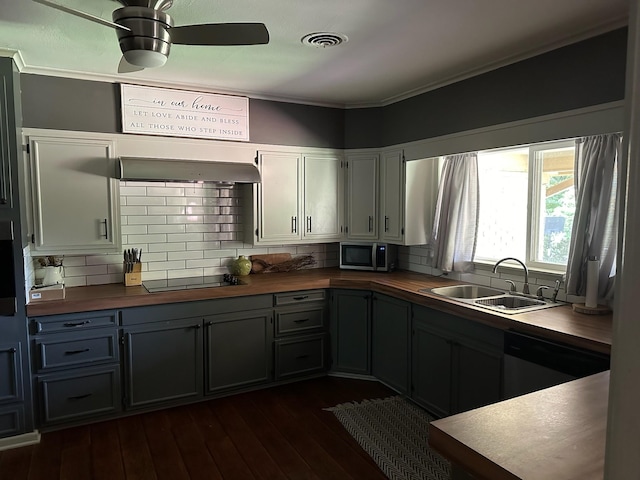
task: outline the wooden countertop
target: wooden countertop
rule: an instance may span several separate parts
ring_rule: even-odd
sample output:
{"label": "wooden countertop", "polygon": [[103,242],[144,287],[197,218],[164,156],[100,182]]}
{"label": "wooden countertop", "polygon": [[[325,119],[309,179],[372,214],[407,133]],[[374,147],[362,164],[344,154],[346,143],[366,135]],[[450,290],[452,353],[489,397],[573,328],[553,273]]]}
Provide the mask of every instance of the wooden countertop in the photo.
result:
{"label": "wooden countertop", "polygon": [[608,399],[609,371],[598,374],[432,422],[429,429],[429,443],[433,448],[480,480],[512,480],[516,479],[537,480],[561,479],[566,480],[599,480],[603,479]]}
{"label": "wooden countertop", "polygon": [[152,305],[293,291],[330,288],[366,289],[381,293],[460,316],[502,329],[513,329],[600,352],[609,353],[611,345],[612,315],[587,315],[574,312],[568,305],[519,314],[502,314],[422,291],[441,286],[459,284],[463,282],[406,271],[387,273],[377,273],[341,270],[337,268],[311,269],[294,272],[243,276],[244,285],[153,293],[148,293],[143,286],[129,287],[119,284],[66,288],[66,299],[26,305],[28,317]]}

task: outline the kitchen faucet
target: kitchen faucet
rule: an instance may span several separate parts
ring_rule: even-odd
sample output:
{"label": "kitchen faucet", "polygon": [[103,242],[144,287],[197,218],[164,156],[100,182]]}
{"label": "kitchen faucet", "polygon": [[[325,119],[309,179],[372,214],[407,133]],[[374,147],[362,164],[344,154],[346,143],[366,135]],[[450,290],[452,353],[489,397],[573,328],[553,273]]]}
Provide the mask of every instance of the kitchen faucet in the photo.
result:
{"label": "kitchen faucet", "polygon": [[512,257],[506,257],[496,262],[493,268],[493,273],[496,273],[498,265],[503,262],[509,260],[514,261],[518,263],[523,267],[524,271],[524,277],[523,294],[530,294],[528,279],[528,270],[525,264],[521,261],[516,258]]}

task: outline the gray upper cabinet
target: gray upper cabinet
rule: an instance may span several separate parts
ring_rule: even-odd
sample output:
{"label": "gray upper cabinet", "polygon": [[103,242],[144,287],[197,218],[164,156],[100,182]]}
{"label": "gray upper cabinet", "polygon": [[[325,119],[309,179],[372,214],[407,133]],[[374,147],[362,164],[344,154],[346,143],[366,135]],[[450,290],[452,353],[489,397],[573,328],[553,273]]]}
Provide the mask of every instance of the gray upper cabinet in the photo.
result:
{"label": "gray upper cabinet", "polygon": [[272,375],[273,310],[262,310],[210,316],[204,318],[205,334],[205,393],[211,393],[270,382]]}
{"label": "gray upper cabinet", "polygon": [[12,76],[11,61],[3,61],[0,65],[0,168],[0,209],[12,207],[11,160],[10,156],[13,150],[10,147],[11,135],[15,135],[15,119],[14,112],[11,111],[12,100],[9,96],[13,91]]}
{"label": "gray upper cabinet", "polygon": [[40,254],[120,253],[121,247],[119,200],[119,183],[115,176],[116,171],[114,145],[112,141],[95,139],[54,137],[29,137],[33,212],[33,249]]}
{"label": "gray upper cabinet", "polygon": [[370,347],[371,333],[371,310],[372,296],[369,291],[351,290],[338,290],[331,290],[331,307],[330,324],[332,363],[331,370],[339,372],[361,374],[367,375],[371,373],[371,351]]}
{"label": "gray upper cabinet", "polygon": [[203,393],[203,360],[202,317],[162,321],[123,328],[125,387],[125,405],[130,408],[144,407],[156,404],[177,402],[200,397]]}
{"label": "gray upper cabinet", "polygon": [[347,156],[347,238],[354,240],[375,241],[378,236],[378,197],[377,193],[378,187],[378,154],[352,154]]}
{"label": "gray upper cabinet", "polygon": [[372,328],[371,326],[372,348],[371,355],[372,357],[371,374],[384,383],[401,393],[405,394],[409,391],[410,339],[411,304],[388,296],[375,293],[373,297]]}

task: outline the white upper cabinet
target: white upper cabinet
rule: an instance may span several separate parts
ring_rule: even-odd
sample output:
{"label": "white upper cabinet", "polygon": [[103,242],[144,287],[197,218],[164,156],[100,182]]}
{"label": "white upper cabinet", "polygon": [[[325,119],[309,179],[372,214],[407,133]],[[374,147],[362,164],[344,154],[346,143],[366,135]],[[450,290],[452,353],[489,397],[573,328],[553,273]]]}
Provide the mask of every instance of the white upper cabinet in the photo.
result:
{"label": "white upper cabinet", "polygon": [[438,158],[433,158],[405,161],[402,149],[382,151],[380,155],[367,153],[354,153],[347,156],[347,235],[350,240],[377,241],[403,245],[423,245],[429,243],[432,226],[438,179]]}
{"label": "white upper cabinet", "polygon": [[300,221],[300,198],[301,158],[300,154],[265,152],[260,152],[258,159],[258,166],[261,172],[261,182],[257,187],[258,195],[257,209],[258,215],[257,242],[292,242],[300,239],[301,226]]}
{"label": "white upper cabinet", "polygon": [[380,202],[380,231],[379,240],[391,243],[403,243],[404,228],[403,207],[404,164],[403,155],[401,150],[388,152],[383,154],[381,159],[380,170],[381,171],[379,188]]}
{"label": "white upper cabinet", "polygon": [[343,178],[342,159],[336,156],[305,155],[304,160],[304,224],[303,237],[312,240],[339,240],[342,234],[343,226]]}
{"label": "white upper cabinet", "polygon": [[39,254],[120,253],[121,247],[119,200],[119,181],[115,179],[116,166],[114,144],[108,140],[56,137],[29,137],[33,211],[33,250]]}
{"label": "white upper cabinet", "polygon": [[343,185],[342,160],[336,155],[269,152],[258,152],[258,163],[261,173],[261,183],[256,187],[257,195],[257,227],[256,242],[269,244],[282,243],[299,243],[323,241],[339,241],[342,235]]}
{"label": "white upper cabinet", "polygon": [[378,154],[353,154],[347,156],[347,235],[350,240],[367,240],[375,241],[378,237],[377,193],[378,189]]}

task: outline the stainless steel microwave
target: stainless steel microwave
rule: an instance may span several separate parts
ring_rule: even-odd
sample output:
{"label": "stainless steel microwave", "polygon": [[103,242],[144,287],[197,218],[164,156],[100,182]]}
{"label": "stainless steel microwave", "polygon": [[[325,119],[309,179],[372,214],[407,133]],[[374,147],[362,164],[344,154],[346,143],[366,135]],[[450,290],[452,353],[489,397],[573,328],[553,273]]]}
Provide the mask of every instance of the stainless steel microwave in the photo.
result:
{"label": "stainless steel microwave", "polygon": [[369,271],[389,272],[395,270],[397,263],[397,246],[384,243],[346,242],[340,243],[340,268],[345,269]]}

